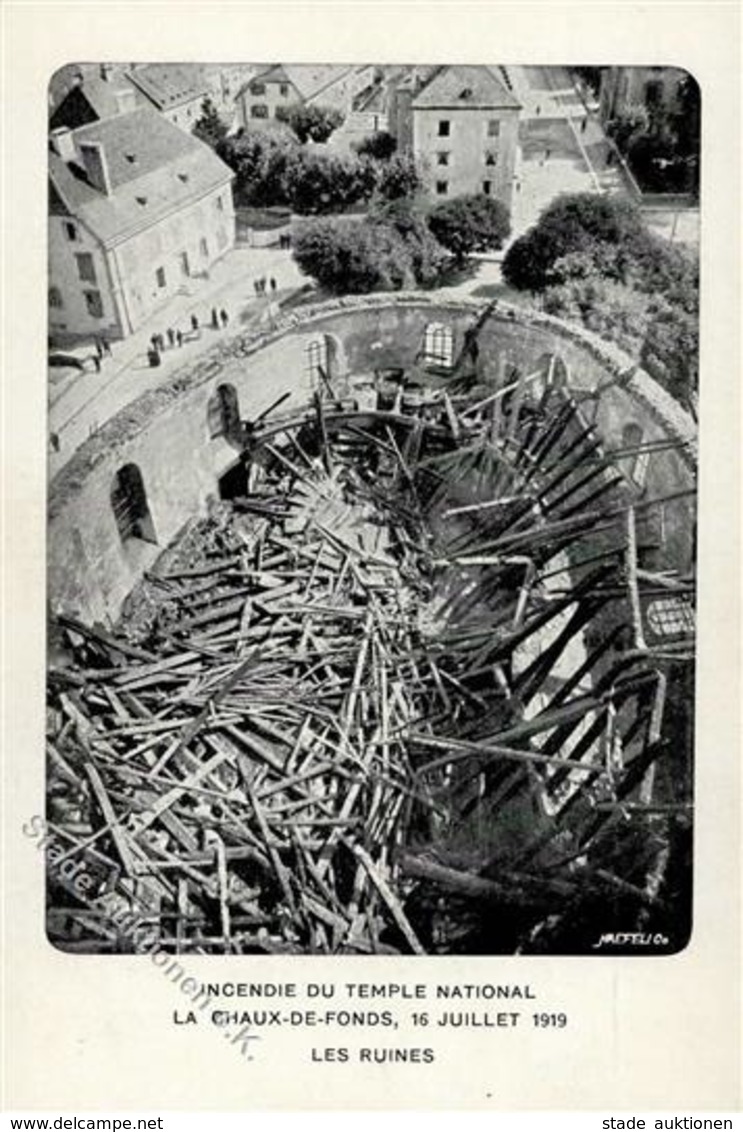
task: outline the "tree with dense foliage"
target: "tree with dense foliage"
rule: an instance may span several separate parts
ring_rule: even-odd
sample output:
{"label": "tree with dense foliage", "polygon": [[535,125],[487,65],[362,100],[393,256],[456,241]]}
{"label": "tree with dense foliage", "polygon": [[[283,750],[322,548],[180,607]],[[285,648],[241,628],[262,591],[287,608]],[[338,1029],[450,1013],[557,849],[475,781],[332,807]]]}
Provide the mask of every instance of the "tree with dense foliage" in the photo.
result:
{"label": "tree with dense foliage", "polygon": [[562,195],[544,210],[537,223],[511,245],[503,261],[503,276],[510,285],[520,290],[540,291],[554,281],[553,270],[557,261],[573,253],[606,256],[608,247],[614,249],[616,255],[629,254],[633,246],[646,240],[649,235],[645,229],[638,209],[628,201],[590,193]]}
{"label": "tree with dense foliage", "polygon": [[669,104],[661,100],[652,105],[631,105],[607,123],[607,131],[624,155],[644,192],[679,192],[695,194],[698,190],[700,145],[701,99],[698,85],[693,77],[687,74],[679,84],[674,101]]}
{"label": "tree with dense foliage", "polygon": [[412,156],[405,154],[395,154],[389,160],[378,166],[377,192],[382,199],[387,200],[414,196],[421,190],[421,180]]}
{"label": "tree with dense foliage", "polygon": [[697,382],[699,281],[697,260],[691,253],[649,232],[638,210],[626,202],[591,194],[561,197],[544,211],[537,224],[511,246],[503,262],[503,276],[511,286],[541,294],[542,307],[549,313],[577,321],[617,343],[640,362],[685,407],[693,404]]}
{"label": "tree with dense foliage", "polygon": [[447,269],[449,258],[447,252],[434,237],[427,223],[424,206],[417,197],[399,197],[390,201],[378,200],[371,206],[368,223],[391,228],[402,238],[409,252],[413,282],[421,286],[432,286],[439,282]]}
{"label": "tree with dense foliage", "polygon": [[344,118],[343,114],[335,108],[316,105],[295,104],[287,107],[279,107],[276,114],[277,119],[289,126],[301,144],[311,141],[318,143],[325,143],[333,133],[337,129],[343,124]]}
{"label": "tree with dense foliage", "polygon": [[288,201],[286,186],[288,165],[294,160],[298,146],[294,140],[278,133],[266,130],[240,130],[236,135],[225,138],[219,145],[217,151],[219,155],[235,172],[234,190],[236,203],[243,206],[287,205]]}
{"label": "tree with dense foliage", "polygon": [[372,163],[352,157],[301,151],[289,161],[286,169],[285,192],[288,203],[298,213],[308,215],[342,211],[370,198],[375,189],[376,177]]}
{"label": "tree with dense foliage", "polygon": [[626,152],[632,139],[647,133],[650,123],[649,113],[643,104],[631,104],[618,113],[606,123],[606,133],[616,144],[620,151]]}
{"label": "tree with dense foliage", "polygon": [[379,161],[388,161],[397,150],[397,142],[395,137],[387,131],[379,131],[363,139],[355,145],[356,152],[360,155]]}
{"label": "tree with dense foliage", "polygon": [[602,68],[598,66],[577,66],[572,68],[574,72],[581,80],[588,89],[596,96],[600,93]]}
{"label": "tree with dense foliage", "polygon": [[201,104],[201,116],[194,124],[192,132],[196,137],[215,150],[228,133],[228,126],[221,118],[211,98],[207,96]]}
{"label": "tree with dense foliage", "polygon": [[510,233],[510,218],[508,210],[501,201],[482,194],[456,197],[439,205],[432,210],[428,218],[429,228],[439,243],[451,252],[458,263],[462,264],[473,251],[499,250]]}
{"label": "tree with dense foliage", "polygon": [[303,273],[311,276],[325,289],[334,293],[365,293],[377,290],[390,290],[399,289],[406,285],[412,273],[411,258],[404,241],[394,229],[381,225],[372,225],[362,221],[325,219],[310,222],[301,229],[294,239],[294,258]]}
{"label": "tree with dense foliage", "polygon": [[295,139],[281,132],[265,130],[251,131],[242,130],[234,137],[226,138],[218,148],[219,155],[236,172],[235,195],[237,203],[242,206],[288,205],[300,214],[318,214],[341,211],[369,199],[374,191],[377,179],[374,164],[367,159],[305,150]]}
{"label": "tree with dense foliage", "polygon": [[349,220],[317,221],[306,224],[295,238],[294,254],[300,270],[316,279],[321,286],[333,293],[364,293],[370,291],[431,286],[439,283],[450,263],[450,255],[435,239],[426,222],[423,205],[416,198],[397,198],[391,201],[375,198],[365,219],[356,222]]}
{"label": "tree with dense foliage", "polygon": [[678,156],[685,161],[687,177],[687,189],[695,195],[699,190],[699,167],[701,132],[701,94],[698,84],[691,74],[687,74],[680,84],[678,92],[679,111],[671,117],[671,126],[675,135]]}
{"label": "tree with dense foliage", "polygon": [[652,319],[643,339],[640,355],[641,364],[667,391],[696,416],[696,394],[698,386],[699,339],[699,321],[696,315],[667,303],[658,303]]}

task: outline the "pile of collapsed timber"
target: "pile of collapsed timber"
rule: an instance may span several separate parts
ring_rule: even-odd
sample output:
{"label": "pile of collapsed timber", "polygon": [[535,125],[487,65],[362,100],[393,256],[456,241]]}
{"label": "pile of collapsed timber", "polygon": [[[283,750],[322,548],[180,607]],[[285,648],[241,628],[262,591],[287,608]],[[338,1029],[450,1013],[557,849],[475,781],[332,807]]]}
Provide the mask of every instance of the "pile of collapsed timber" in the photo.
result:
{"label": "pile of collapsed timber", "polygon": [[[630,904],[640,925],[657,907],[669,848],[663,824],[680,803],[652,797],[651,771],[662,751],[663,676],[652,659],[625,644],[632,625],[625,566],[627,502],[620,478],[571,398],[550,385],[534,396],[523,381],[511,395],[418,398],[413,405],[400,395],[388,411],[356,412],[316,401],[315,410],[250,433],[243,456],[244,484],[232,499],[191,523],[133,594],[118,627],[109,631],[60,613],[53,621],[48,740],[49,830],[62,850],[49,865],[49,937],[66,949],[134,951],[147,939],[172,952],[425,953],[480,946],[495,951],[523,948],[587,901]],[[494,908],[512,917],[502,939],[481,941]],[[73,858],[89,879],[84,894],[60,865]]]}

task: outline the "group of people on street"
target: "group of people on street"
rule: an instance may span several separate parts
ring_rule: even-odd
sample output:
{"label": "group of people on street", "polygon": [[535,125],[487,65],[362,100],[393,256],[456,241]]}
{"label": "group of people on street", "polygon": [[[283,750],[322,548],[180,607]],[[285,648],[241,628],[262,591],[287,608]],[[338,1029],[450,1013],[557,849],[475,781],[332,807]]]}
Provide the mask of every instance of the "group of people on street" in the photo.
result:
{"label": "group of people on street", "polygon": [[[187,338],[200,337],[201,330],[198,316],[193,312],[190,316],[190,331],[187,336],[181,329],[168,328],[165,334],[159,333],[153,333],[150,339],[150,344],[147,354],[149,363],[151,367],[160,365],[162,353],[168,348],[181,347]],[[229,316],[226,309],[213,307],[211,311],[211,327],[216,330],[225,329],[229,322]]]}
{"label": "group of people on street", "polygon": [[101,364],[105,356],[111,356],[112,353],[110,344],[105,334],[95,336],[94,342],[95,354],[91,355],[97,373],[101,373]]}
{"label": "group of people on street", "polygon": [[264,296],[267,292],[267,286],[272,294],[277,291],[277,285],[276,280],[272,277],[268,278],[264,277],[254,281],[253,284],[254,289],[257,296]]}
{"label": "group of people on street", "polygon": [[[194,312],[190,316],[190,330],[185,332],[179,328],[168,327],[165,333],[155,332],[150,336],[147,356],[150,367],[161,365],[161,356],[166,350],[181,347],[187,339],[200,338],[201,330],[198,316]],[[101,372],[101,363],[104,356],[111,354],[111,347],[105,335],[95,337],[95,353],[92,357],[97,373]],[[275,278],[265,276],[253,281],[254,290],[257,297],[276,293],[278,286]],[[226,329],[229,323],[229,314],[225,308],[212,307],[210,315],[210,327],[215,330]]]}

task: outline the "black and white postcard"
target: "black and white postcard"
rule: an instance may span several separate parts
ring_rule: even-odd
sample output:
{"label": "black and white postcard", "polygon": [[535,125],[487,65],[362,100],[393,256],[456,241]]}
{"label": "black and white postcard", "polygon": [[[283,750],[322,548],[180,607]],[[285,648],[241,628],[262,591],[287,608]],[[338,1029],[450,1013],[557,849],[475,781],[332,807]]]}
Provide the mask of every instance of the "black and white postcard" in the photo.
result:
{"label": "black and white postcard", "polygon": [[[312,5],[151,5],[108,8],[88,27],[85,4],[13,6],[10,24],[29,61],[12,60],[11,107],[37,143],[22,153],[23,183],[39,229],[7,257],[12,347],[6,381],[24,416],[7,420],[11,609],[6,645],[11,866],[4,898],[13,955],[14,1108],[271,1108],[733,1108],[740,1103],[735,1032],[740,974],[736,717],[738,294],[730,252],[740,225],[731,208],[737,138],[723,120],[735,89],[731,7],[675,6],[678,24],[634,5],[543,7]],[[43,1084],[23,1052],[54,1030],[56,1070]],[[34,286],[15,274],[22,259],[35,262]],[[31,42],[29,13],[50,25]],[[587,1068],[576,1084],[565,1064]]]}

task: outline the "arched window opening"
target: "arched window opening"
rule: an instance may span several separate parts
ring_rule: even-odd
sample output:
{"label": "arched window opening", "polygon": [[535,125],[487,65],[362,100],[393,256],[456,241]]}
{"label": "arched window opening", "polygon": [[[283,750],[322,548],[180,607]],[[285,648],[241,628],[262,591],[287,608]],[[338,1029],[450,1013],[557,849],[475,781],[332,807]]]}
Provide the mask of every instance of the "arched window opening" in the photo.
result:
{"label": "arched window opening", "polygon": [[643,430],[641,426],[633,421],[624,426],[622,437],[622,449],[627,451],[628,475],[635,485],[641,489],[645,487],[650,457],[650,453],[646,451],[638,451],[641,447],[643,440]]}
{"label": "arched window opening", "polygon": [[327,345],[324,336],[318,336],[310,340],[307,346],[307,365],[310,382],[314,385],[321,381],[321,370],[327,377]]}
{"label": "arched window opening", "polygon": [[339,362],[339,355],[338,344],[331,335],[315,335],[307,344],[306,351],[308,376],[313,387],[324,384],[323,378],[330,382],[338,376]]}
{"label": "arched window opening", "polygon": [[452,328],[439,323],[431,323],[426,326],[424,338],[423,363],[428,366],[450,369],[453,364],[453,333]]}
{"label": "arched window opening", "polygon": [[111,494],[111,504],[122,544],[131,539],[138,539],[153,543],[157,542],[154,526],[150,512],[143,480],[139,467],[132,463],[121,467],[115,476]]}
{"label": "arched window opening", "polygon": [[220,384],[208,402],[207,411],[209,434],[212,439],[221,436],[232,436],[240,426],[240,418],[239,399],[235,387],[231,384]]}
{"label": "arched window opening", "polygon": [[695,621],[693,608],[687,600],[678,596],[656,599],[648,604],[646,614],[648,624],[656,635],[666,637],[674,637],[692,634],[695,628]]}

